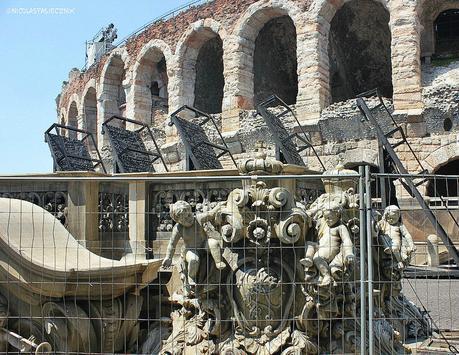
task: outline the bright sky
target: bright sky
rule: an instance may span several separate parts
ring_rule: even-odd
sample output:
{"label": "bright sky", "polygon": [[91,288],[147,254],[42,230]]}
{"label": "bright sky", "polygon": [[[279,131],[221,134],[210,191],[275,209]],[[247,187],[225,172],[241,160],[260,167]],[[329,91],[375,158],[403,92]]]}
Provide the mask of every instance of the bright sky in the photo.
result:
{"label": "bright sky", "polygon": [[52,172],[52,159],[47,145],[44,141],[44,132],[56,119],[56,108],[55,99],[61,90],[62,82],[68,79],[68,71],[74,67],[83,68],[85,56],[85,41],[91,39],[101,27],[114,23],[118,30],[119,40],[153,19],[171,10],[189,2],[188,0],[137,0],[133,1],[117,0],[1,0],[0,5],[0,78],[0,174],[39,172]]}

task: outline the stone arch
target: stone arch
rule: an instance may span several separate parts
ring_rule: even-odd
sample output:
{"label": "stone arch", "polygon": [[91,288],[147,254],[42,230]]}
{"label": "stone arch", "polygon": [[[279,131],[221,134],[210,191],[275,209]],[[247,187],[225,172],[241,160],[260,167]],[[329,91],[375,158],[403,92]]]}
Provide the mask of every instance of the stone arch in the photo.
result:
{"label": "stone arch", "polygon": [[454,141],[452,143],[451,141],[447,144],[443,145],[439,148],[432,152],[428,155],[426,157],[422,162],[423,166],[432,174],[434,173],[441,167],[453,160],[459,158],[459,143]]}
{"label": "stone arch", "polygon": [[89,139],[88,143],[91,150],[95,150],[97,143],[98,139],[97,134],[97,93],[95,84],[95,80],[92,79],[86,86],[82,96],[82,111],[83,121],[82,125],[84,129],[92,133],[95,141],[95,147],[93,142]]}
{"label": "stone arch", "polygon": [[[354,0],[339,0],[335,1],[327,0],[315,0],[311,8],[311,13],[320,25],[322,29],[326,29],[331,22],[336,13],[342,6],[351,1],[356,1]],[[380,3],[387,11],[391,11],[389,6],[390,0],[373,0],[378,3]]]}
{"label": "stone arch", "polygon": [[368,0],[352,0],[345,2],[341,1],[336,4],[328,2],[321,12],[321,18],[325,20],[329,29],[326,33],[325,41],[328,54],[328,79],[331,102],[343,101],[354,97],[360,93],[377,87],[384,97],[393,97],[391,48],[392,38],[390,23],[390,13],[386,1]]}
{"label": "stone arch", "polygon": [[226,33],[222,26],[215,20],[208,18],[196,22],[191,25],[178,42],[176,51],[178,71],[177,79],[179,89],[178,98],[181,98],[181,102],[176,102],[174,106],[180,106],[184,104],[195,106],[199,109],[211,113],[217,113],[222,111],[223,94],[225,89],[224,64],[224,55],[223,42],[226,37]]}
{"label": "stone arch", "polygon": [[125,48],[115,48],[107,59],[102,70],[100,78],[100,93],[98,99],[99,104],[98,111],[98,136],[101,137],[101,126],[104,121],[114,115],[125,115],[126,111],[126,104],[130,89],[130,82],[127,67],[129,60],[127,52]]}
{"label": "stone arch", "polygon": [[290,84],[297,87],[294,89],[299,97],[298,86],[300,68],[297,66],[301,61],[303,46],[299,45],[304,38],[303,33],[299,30],[299,26],[303,21],[302,12],[295,3],[288,1],[279,2],[270,0],[272,1],[256,2],[249,7],[238,21],[232,34],[231,43],[231,65],[227,65],[230,72],[227,81],[231,81],[233,86],[226,96],[232,96],[226,100],[230,106],[239,108],[250,109],[254,107],[256,98],[254,80],[255,82],[254,61],[257,37],[266,25],[270,26],[270,21],[281,19],[290,25],[294,27],[296,39],[294,52],[296,57],[293,61],[295,65],[294,71],[296,83]]}
{"label": "stone arch", "polygon": [[172,53],[168,45],[163,40],[153,39],[144,46],[137,57],[136,61],[133,68],[133,82],[130,109],[129,116],[144,123],[153,123],[156,116],[167,115],[169,104],[169,79],[173,76],[170,68],[172,61]]}
{"label": "stone arch", "polygon": [[455,0],[432,0],[428,1],[419,1],[419,14],[422,27],[421,38],[421,57],[430,61],[431,57],[436,54],[436,47],[435,22],[440,14],[448,10],[459,10],[459,2]]}
{"label": "stone arch", "polygon": [[[446,178],[442,178],[430,179],[429,180],[426,186],[426,195],[432,197],[442,196],[443,197],[458,197],[459,195],[458,193],[459,179],[455,178]],[[455,157],[450,159],[446,162],[436,167],[433,173],[440,175],[458,175],[459,169],[459,154]]]}
{"label": "stone arch", "polygon": [[340,159],[344,162],[345,167],[353,167],[361,165],[369,165],[373,167],[378,167],[378,149],[362,148],[357,149],[349,149],[344,152],[340,155]]}

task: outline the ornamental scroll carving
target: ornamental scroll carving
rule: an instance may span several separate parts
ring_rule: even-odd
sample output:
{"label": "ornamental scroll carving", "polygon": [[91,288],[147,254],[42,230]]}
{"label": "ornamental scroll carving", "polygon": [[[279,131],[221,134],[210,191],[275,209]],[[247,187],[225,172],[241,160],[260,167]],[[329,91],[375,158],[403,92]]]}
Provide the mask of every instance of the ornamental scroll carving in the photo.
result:
{"label": "ornamental scroll carving", "polygon": [[[174,271],[180,275],[181,286],[172,290],[170,300],[180,308],[172,312],[167,335],[156,347],[163,354],[186,354],[190,353],[219,354],[277,354],[352,353],[360,351],[359,298],[359,200],[355,190],[358,181],[354,172],[345,170],[342,166],[326,173],[339,175],[337,179],[322,178],[325,192],[307,205],[295,197],[295,193],[279,185],[272,179],[263,179],[263,175],[282,174],[283,165],[259,152],[255,158],[244,161],[240,166],[241,173],[257,175],[257,178],[229,192],[226,201],[220,201],[204,212],[193,213],[189,204],[183,201],[170,204],[175,225],[163,265],[169,267],[175,246],[180,237],[185,240],[181,260]],[[400,334],[413,325],[391,323],[382,316],[375,324],[375,334],[381,351],[404,352]],[[399,301],[416,313],[420,310],[401,297]],[[376,307],[383,315],[388,306],[382,301]],[[375,239],[380,237],[380,227],[375,227]],[[428,324],[415,324],[419,327],[427,329]],[[199,239],[198,245],[189,241]]]}

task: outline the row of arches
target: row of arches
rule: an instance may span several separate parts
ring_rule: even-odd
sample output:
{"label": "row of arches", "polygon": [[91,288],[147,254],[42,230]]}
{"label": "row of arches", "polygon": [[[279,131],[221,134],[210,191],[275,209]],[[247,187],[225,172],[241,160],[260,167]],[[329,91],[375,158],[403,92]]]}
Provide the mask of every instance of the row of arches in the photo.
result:
{"label": "row of arches", "polygon": [[[134,61],[123,48],[115,49],[107,60],[98,82],[85,90],[79,104],[73,100],[64,111],[65,121],[70,125],[79,126],[78,116],[82,116],[81,126],[97,134],[97,123],[113,115],[124,115],[150,124],[163,114],[184,104],[192,105],[208,113],[218,113],[228,108],[251,109],[272,93],[277,93],[287,104],[305,104],[319,100],[322,107],[328,103],[346,100],[364,91],[378,86],[384,96],[391,97],[394,92],[391,53],[392,40],[391,17],[385,1],[367,0],[351,0],[332,10],[319,10],[315,16],[330,24],[325,36],[326,42],[321,42],[322,30],[316,28],[317,36],[309,31],[307,15],[298,10],[295,4],[286,0],[274,6],[268,2],[254,3],[240,19],[234,33],[227,33],[220,24],[211,19],[201,20],[191,25],[178,44],[174,54],[164,41],[157,39],[152,40],[145,46]],[[326,78],[329,90],[319,89]],[[325,51],[327,60],[319,58]],[[318,100],[314,95],[323,95]],[[317,72],[311,72],[311,68],[316,68]]]}

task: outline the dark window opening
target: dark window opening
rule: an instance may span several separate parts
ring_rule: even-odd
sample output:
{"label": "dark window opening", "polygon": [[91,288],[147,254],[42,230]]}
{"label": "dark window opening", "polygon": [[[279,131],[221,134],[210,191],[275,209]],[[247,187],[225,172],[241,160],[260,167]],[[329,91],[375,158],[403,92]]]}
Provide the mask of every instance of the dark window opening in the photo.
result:
{"label": "dark window opening", "polygon": [[445,131],[451,131],[452,127],[453,129],[453,124],[452,120],[449,117],[445,118],[445,119],[443,123],[443,127]]}
{"label": "dark window opening", "polygon": [[254,104],[257,105],[273,94],[277,95],[289,105],[295,104],[298,92],[297,57],[297,43],[296,29],[292,19],[288,16],[282,16],[268,21],[260,31],[255,42],[255,47],[253,63],[254,77]]}
{"label": "dark window opening", "polygon": [[435,41],[435,57],[459,57],[459,9],[453,9],[442,12],[437,18],[434,23]]}
{"label": "dark window opening", "polygon": [[330,87],[332,103],[350,99],[363,92],[377,88],[384,97],[393,97],[391,58],[391,34],[389,26],[389,14],[382,4],[369,0],[355,0],[345,4],[335,15],[331,23],[328,49],[330,73]]}
{"label": "dark window opening", "polygon": [[[427,187],[427,196],[434,197],[458,197],[458,191],[459,179],[453,178],[438,177],[429,180]],[[456,159],[442,166],[435,171],[435,175],[459,175],[459,158]]]}
{"label": "dark window opening", "polygon": [[152,107],[160,105],[167,107],[168,91],[168,82],[167,67],[164,55],[156,65],[153,71],[152,76],[150,90],[152,96]]}
{"label": "dark window opening", "polygon": [[199,51],[196,63],[196,76],[194,93],[195,97],[194,102],[194,107],[205,112],[213,114],[222,112],[222,106],[224,86],[223,63],[223,44],[221,38],[218,36],[204,43]]}
{"label": "dark window opening", "polygon": [[159,97],[159,91],[160,93],[159,85],[157,81],[153,81],[151,84],[150,91],[152,96],[156,96]]}

